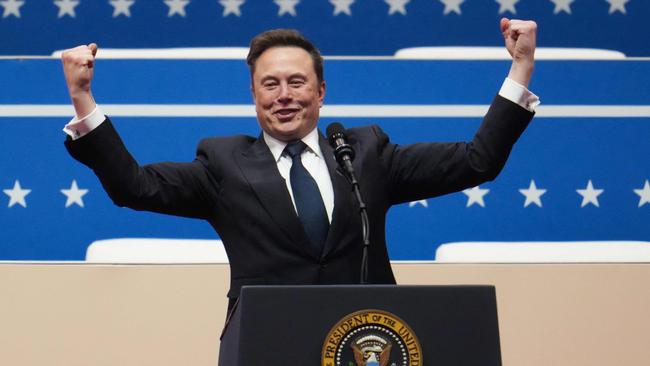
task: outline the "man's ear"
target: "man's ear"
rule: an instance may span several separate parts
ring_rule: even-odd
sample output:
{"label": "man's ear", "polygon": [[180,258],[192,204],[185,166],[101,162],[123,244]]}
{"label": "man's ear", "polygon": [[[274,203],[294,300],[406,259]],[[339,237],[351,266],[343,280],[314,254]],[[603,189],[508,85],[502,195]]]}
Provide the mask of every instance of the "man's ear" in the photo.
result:
{"label": "man's ear", "polygon": [[253,100],[254,103],[256,99],[255,93],[255,90],[253,85],[251,82],[250,89]]}
{"label": "man's ear", "polygon": [[325,81],[323,81],[320,83],[319,90],[319,106],[322,107],[324,103],[324,99],[326,90],[326,85]]}

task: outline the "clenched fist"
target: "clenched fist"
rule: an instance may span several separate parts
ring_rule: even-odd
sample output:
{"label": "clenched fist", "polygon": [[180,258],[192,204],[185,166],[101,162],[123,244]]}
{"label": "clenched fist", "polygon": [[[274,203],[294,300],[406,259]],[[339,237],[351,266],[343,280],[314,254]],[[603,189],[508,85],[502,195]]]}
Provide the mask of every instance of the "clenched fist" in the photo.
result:
{"label": "clenched fist", "polygon": [[97,44],[93,44],[80,46],[64,51],[62,55],[62,60],[65,78],[70,96],[76,112],[77,117],[81,118],[87,115],[93,111],[96,105],[92,96],[91,89],[91,83],[93,76],[95,60],[95,56],[97,52]]}
{"label": "clenched fist", "polygon": [[503,18],[500,22],[500,28],[505,41],[505,45],[513,60],[513,64],[509,76],[512,79],[527,87],[534,68],[534,56],[536,45],[536,40],[537,24],[533,21],[528,21]]}

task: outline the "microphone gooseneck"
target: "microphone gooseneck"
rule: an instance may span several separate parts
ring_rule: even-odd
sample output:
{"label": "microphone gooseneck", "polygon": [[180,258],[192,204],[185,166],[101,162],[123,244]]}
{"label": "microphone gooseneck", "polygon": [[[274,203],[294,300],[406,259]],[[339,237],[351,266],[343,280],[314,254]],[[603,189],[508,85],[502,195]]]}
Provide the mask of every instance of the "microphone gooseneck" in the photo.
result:
{"label": "microphone gooseneck", "polygon": [[360,284],[368,284],[368,249],[370,245],[369,234],[370,230],[369,225],[369,220],[366,206],[363,200],[360,190],[359,183],[356,177],[352,163],[355,156],[355,152],[352,146],[347,143],[347,138],[345,134],[345,130],[340,123],[332,123],[327,127],[326,132],[329,142],[334,151],[334,156],[345,176],[350,183],[355,196],[359,205],[359,213],[361,217],[362,233],[363,239]]}

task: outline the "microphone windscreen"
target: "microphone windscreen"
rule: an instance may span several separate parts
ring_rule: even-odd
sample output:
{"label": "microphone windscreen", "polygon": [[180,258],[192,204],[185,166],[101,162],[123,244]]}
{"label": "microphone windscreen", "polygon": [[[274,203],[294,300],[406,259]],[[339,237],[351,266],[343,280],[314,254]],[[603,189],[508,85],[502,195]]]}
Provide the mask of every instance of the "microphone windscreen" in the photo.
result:
{"label": "microphone windscreen", "polygon": [[332,143],[333,145],[333,139],[335,139],[335,137],[333,136],[339,135],[343,135],[345,130],[341,123],[337,123],[339,122],[336,122],[329,124],[327,128],[326,129],[326,134],[331,145]]}

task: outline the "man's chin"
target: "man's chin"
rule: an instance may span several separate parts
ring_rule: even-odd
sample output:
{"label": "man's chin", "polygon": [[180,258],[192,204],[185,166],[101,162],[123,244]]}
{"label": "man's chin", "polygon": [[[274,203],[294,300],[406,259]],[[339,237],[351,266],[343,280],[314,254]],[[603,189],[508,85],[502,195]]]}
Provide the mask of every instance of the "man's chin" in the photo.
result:
{"label": "man's chin", "polygon": [[274,129],[272,136],[277,139],[286,142],[294,141],[302,138],[306,135],[308,131],[306,132],[299,128],[290,128],[286,129]]}
{"label": "man's chin", "polygon": [[299,115],[294,118],[284,122],[278,119],[273,120],[266,132],[273,137],[281,141],[288,142],[297,140],[302,138],[310,132],[312,129],[305,125],[304,120]]}

